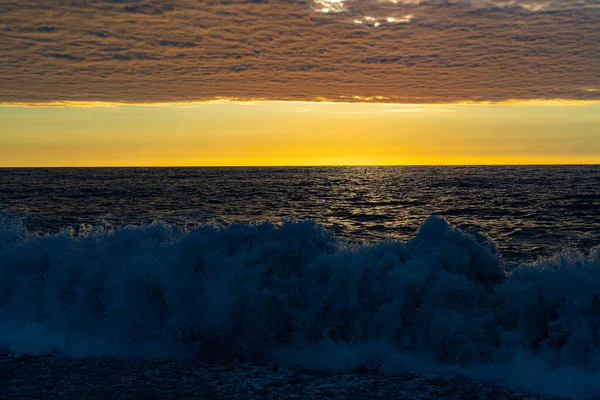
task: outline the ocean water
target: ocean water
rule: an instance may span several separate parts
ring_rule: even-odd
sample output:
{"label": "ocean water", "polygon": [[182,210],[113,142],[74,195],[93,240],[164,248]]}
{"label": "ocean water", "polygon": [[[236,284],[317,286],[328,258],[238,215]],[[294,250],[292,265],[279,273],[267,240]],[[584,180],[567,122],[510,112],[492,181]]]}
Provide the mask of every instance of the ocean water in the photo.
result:
{"label": "ocean water", "polygon": [[342,167],[320,168],[159,168],[55,169],[0,169],[0,212],[24,215],[29,230],[52,233],[68,226],[78,230],[81,224],[121,226],[147,224],[158,220],[181,225],[246,223],[269,221],[280,224],[285,218],[310,219],[325,227],[339,238],[350,241],[408,240],[413,237],[420,225],[431,215],[441,215],[456,227],[465,230],[472,229],[489,235],[499,247],[505,260],[532,260],[541,255],[551,255],[565,248],[586,251],[600,242],[600,166],[509,167]]}
{"label": "ocean water", "polygon": [[584,398],[600,396],[600,234],[600,166],[575,166],[571,167],[437,167],[81,169],[0,169],[0,352],[81,357],[95,356],[270,360],[312,368],[342,370],[368,364],[387,372],[405,369],[456,372],[544,394]]}

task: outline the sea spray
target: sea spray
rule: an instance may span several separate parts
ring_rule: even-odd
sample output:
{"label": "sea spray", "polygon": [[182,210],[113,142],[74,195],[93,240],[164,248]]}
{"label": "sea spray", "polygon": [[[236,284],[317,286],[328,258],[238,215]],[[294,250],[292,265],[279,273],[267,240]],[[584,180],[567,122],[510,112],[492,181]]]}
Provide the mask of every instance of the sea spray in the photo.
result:
{"label": "sea spray", "polygon": [[[405,242],[388,241],[355,247],[338,241],[331,232],[310,221],[287,221],[278,227],[270,223],[199,227],[190,231],[162,223],[108,230],[96,228],[39,236],[6,218],[0,220],[0,349],[15,354],[54,354],[59,356],[178,357],[221,359],[275,359],[281,362],[303,363],[315,368],[352,368],[375,361],[382,369],[434,367],[478,373],[524,387],[538,374],[564,376],[579,382],[579,390],[595,394],[594,380],[600,371],[600,250],[593,248],[589,255],[566,252],[507,269],[492,241],[484,235],[454,229],[441,217],[428,218],[413,239]],[[511,377],[517,366],[530,365],[523,373],[531,377]]]}

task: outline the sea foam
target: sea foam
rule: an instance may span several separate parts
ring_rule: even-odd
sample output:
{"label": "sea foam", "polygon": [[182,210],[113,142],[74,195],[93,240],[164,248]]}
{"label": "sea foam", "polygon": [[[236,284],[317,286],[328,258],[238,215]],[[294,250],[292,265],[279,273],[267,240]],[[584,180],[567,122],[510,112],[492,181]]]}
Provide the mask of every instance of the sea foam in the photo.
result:
{"label": "sea foam", "polygon": [[488,379],[546,394],[586,398],[600,393],[600,248],[593,249],[586,255],[566,251],[530,264],[505,266],[493,241],[484,235],[455,229],[439,216],[424,222],[414,238],[406,242],[388,241],[367,245],[353,245],[337,240],[331,232],[310,221],[219,226],[202,226],[192,230],[162,223],[115,229],[94,227],[48,235],[33,234],[12,218],[0,218],[0,351],[21,355],[51,354],[67,357],[109,356],[124,357],[185,357],[219,359],[274,360],[308,367],[347,370],[370,364],[384,372],[404,369],[444,371]]}

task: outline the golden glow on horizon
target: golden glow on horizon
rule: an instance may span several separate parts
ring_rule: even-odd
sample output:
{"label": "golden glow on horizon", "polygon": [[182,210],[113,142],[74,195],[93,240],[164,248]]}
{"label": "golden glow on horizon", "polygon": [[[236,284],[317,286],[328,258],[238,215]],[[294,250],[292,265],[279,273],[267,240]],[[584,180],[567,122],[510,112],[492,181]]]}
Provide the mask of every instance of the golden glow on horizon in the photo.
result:
{"label": "golden glow on horizon", "polygon": [[106,103],[64,103],[48,107],[0,107],[0,166],[257,166],[326,165],[430,165],[487,164],[600,164],[600,102],[526,102],[495,104],[407,104],[255,101],[237,102],[220,100],[200,103],[133,105]]}
{"label": "golden glow on horizon", "polygon": [[[348,105],[419,106],[425,107],[470,105],[477,106],[500,106],[504,105],[523,106],[558,106],[575,107],[600,105],[600,100],[576,100],[554,99],[540,99],[522,100],[518,99],[495,102],[489,101],[466,101],[447,103],[418,103],[386,102],[382,100],[394,100],[385,96],[375,96],[371,97],[355,96],[348,98],[340,97],[348,101],[339,101],[323,98],[310,101],[276,100],[258,98],[254,99],[222,98],[217,98],[209,100],[173,102],[153,102],[141,103],[119,102],[87,101],[63,101],[20,103],[0,103],[0,107],[37,108],[52,107],[89,108],[128,107],[159,107],[190,106],[212,104],[222,104],[226,103],[244,105],[257,103],[282,104],[304,104],[309,105],[313,104]],[[596,91],[600,89],[584,89],[588,91]]]}

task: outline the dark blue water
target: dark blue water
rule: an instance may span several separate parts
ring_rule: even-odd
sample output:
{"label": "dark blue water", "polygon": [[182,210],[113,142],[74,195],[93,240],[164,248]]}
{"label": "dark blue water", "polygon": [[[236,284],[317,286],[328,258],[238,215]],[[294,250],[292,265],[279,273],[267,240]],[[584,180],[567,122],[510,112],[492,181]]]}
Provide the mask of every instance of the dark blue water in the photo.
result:
{"label": "dark blue water", "polygon": [[406,240],[413,236],[420,225],[429,215],[438,214],[460,228],[477,230],[490,236],[498,245],[504,258],[508,260],[530,259],[551,254],[564,248],[586,250],[600,243],[600,166],[516,166],[512,167],[342,167],[320,168],[228,168],[0,169],[0,211],[26,215],[29,230],[53,232],[70,225],[77,229],[80,224],[110,224],[114,226],[149,223],[158,220],[192,226],[196,224],[265,221],[280,223],[284,218],[311,219],[331,230],[339,237],[350,241],[392,239]]}
{"label": "dark blue water", "polygon": [[[411,370],[459,373],[545,394],[587,399],[600,397],[600,247],[594,247],[600,240],[600,167],[568,167],[350,168],[124,169],[0,169],[0,202],[4,211],[0,216],[0,355],[52,355],[60,357],[197,358],[219,363],[230,360],[269,361],[312,369],[351,370],[373,364],[384,373]],[[282,221],[288,217],[310,221]]]}

